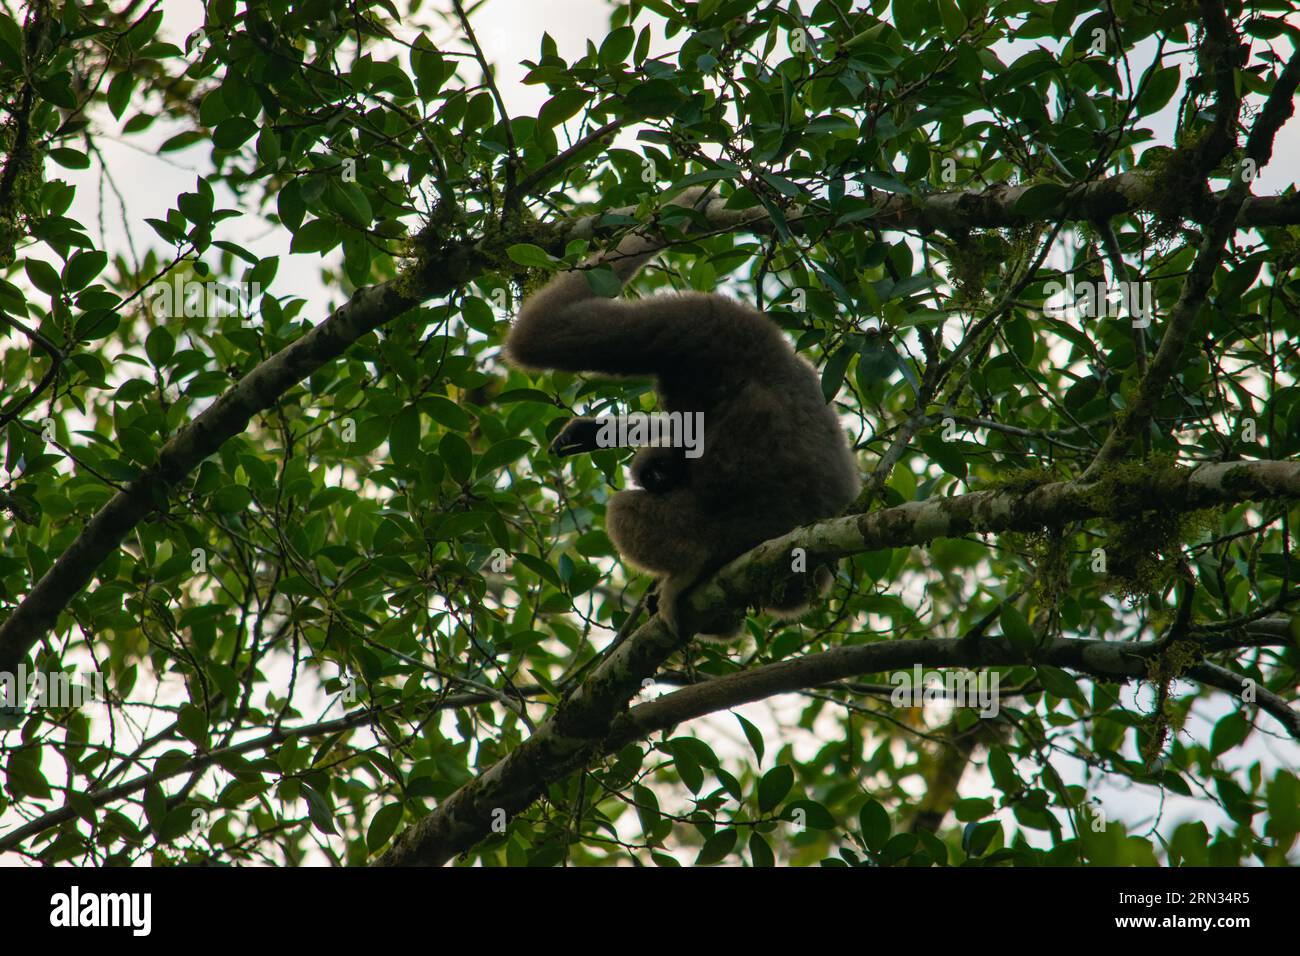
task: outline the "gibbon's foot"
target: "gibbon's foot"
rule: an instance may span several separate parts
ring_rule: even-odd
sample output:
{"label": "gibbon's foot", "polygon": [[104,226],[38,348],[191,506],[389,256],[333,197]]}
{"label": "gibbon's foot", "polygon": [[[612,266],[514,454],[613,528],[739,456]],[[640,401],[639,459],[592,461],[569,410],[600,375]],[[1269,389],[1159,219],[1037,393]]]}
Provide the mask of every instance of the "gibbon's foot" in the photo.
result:
{"label": "gibbon's foot", "polygon": [[[794,581],[785,594],[765,602],[762,610],[777,620],[784,621],[796,620],[808,612],[813,601],[825,597],[831,589],[835,578],[834,571],[828,565],[818,565],[810,572],[811,580]],[[659,579],[652,585],[645,598],[647,613],[653,617],[656,613],[674,633],[679,633],[680,605],[699,578],[695,578],[688,586],[680,587],[665,579]],[[700,640],[719,642],[733,641],[742,636],[747,616],[745,608],[721,611],[707,621],[691,622],[698,628],[693,637]]]}
{"label": "gibbon's foot", "polygon": [[680,635],[680,622],[679,607],[685,588],[678,580],[670,577],[661,577],[655,582],[653,594],[648,598],[648,606],[653,608],[651,613],[657,615],[674,635]]}
{"label": "gibbon's foot", "polygon": [[[817,565],[811,573],[812,581],[795,582],[795,589],[778,600],[766,602],[761,609],[779,621],[792,621],[802,617],[810,610],[813,602],[825,597],[831,589],[835,578],[834,571],[826,565]],[[710,633],[699,633],[695,636],[700,640],[719,641],[733,641],[742,635],[746,618],[746,613],[742,610],[729,614],[721,615],[707,626]]]}
{"label": "gibbon's foot", "polygon": [[717,618],[708,625],[708,632],[701,632],[694,635],[697,640],[713,642],[730,642],[742,637],[747,616],[743,609]]}
{"label": "gibbon's foot", "polygon": [[[681,604],[699,578],[695,578],[686,586],[679,587],[662,579],[656,583],[654,592],[647,597],[647,606],[652,614],[657,613],[673,633],[681,635]],[[692,638],[711,641],[731,641],[740,636],[747,616],[744,608],[729,610],[716,614],[704,621],[690,621],[694,630]]]}
{"label": "gibbon's foot", "polygon": [[811,581],[802,575],[796,576],[792,575],[783,585],[782,593],[769,597],[762,609],[778,620],[792,620],[800,618],[809,611],[813,602],[825,597],[833,586],[835,577],[834,571],[825,564],[814,567],[810,573]]}

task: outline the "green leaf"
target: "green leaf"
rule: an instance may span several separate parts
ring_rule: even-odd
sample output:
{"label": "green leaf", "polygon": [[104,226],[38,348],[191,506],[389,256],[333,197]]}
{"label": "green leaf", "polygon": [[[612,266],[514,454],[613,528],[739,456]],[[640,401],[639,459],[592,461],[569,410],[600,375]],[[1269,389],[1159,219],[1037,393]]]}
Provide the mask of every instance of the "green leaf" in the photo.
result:
{"label": "green leaf", "polygon": [[880,803],[874,800],[868,800],[862,808],[859,814],[859,823],[865,844],[873,851],[878,852],[883,848],[889,838],[891,830],[891,824],[887,813]]}
{"label": "green leaf", "polygon": [[1014,794],[1022,789],[1023,785],[1007,752],[1001,747],[991,747],[988,756],[988,767],[995,786],[1005,794]]}
{"label": "green leaf", "polygon": [[177,715],[177,728],[183,736],[200,748],[206,748],[208,741],[208,721],[205,712],[194,704],[185,703],[179,709]]}
{"label": "green leaf", "polygon": [[59,295],[63,290],[62,282],[59,275],[49,263],[40,260],[28,259],[24,263],[25,272],[29,279],[37,289],[50,295]]}
{"label": "green leaf", "polygon": [[149,435],[142,430],[131,426],[123,426],[118,429],[117,440],[122,450],[131,460],[143,465],[151,465],[156,458],[156,449]]}
{"label": "green leaf", "polygon": [[1001,824],[996,820],[983,823],[970,823],[963,829],[962,844],[963,850],[969,858],[976,858],[982,856],[1001,832]]}
{"label": "green leaf", "polygon": [[966,798],[958,801],[954,808],[954,815],[958,821],[969,822],[979,820],[992,814],[995,808],[992,801],[984,798]]}
{"label": "green leaf", "polygon": [[632,786],[632,797],[643,835],[648,841],[656,832],[662,819],[657,798],[652,790],[642,785],[637,784]]}
{"label": "green leaf", "polygon": [[610,32],[601,45],[599,52],[599,60],[602,67],[608,70],[622,65],[633,48],[636,35],[632,27],[628,26],[622,26]]}
{"label": "green leaf", "polygon": [[549,129],[562,123],[573,116],[585,105],[590,101],[591,94],[584,90],[566,90],[556,94],[542,106],[538,114],[538,123],[541,127]]}
{"label": "green leaf", "polygon": [[1038,664],[1035,668],[1041,684],[1047,692],[1064,699],[1073,699],[1081,703],[1087,703],[1084,695],[1074,678],[1064,670],[1046,664]]}
{"label": "green leaf", "polygon": [[509,246],[506,251],[508,257],[513,261],[526,267],[543,269],[549,271],[554,271],[561,263],[538,246],[527,243],[520,243]]}
{"label": "green leaf", "polygon": [[1016,650],[1027,656],[1031,654],[1037,646],[1038,640],[1024,616],[1013,604],[1007,603],[1003,607],[1000,613],[1000,619],[1002,631]]}
{"label": "green leaf", "polygon": [[59,165],[69,169],[88,169],[90,165],[90,157],[82,151],[66,147],[57,147],[49,149],[47,155],[50,159]]}
{"label": "green leaf", "polygon": [[108,259],[107,254],[98,250],[80,251],[73,255],[63,269],[63,285],[71,293],[82,289],[106,267]]}
{"label": "green leaf", "polygon": [[186,130],[171,137],[158,147],[158,153],[177,151],[206,140],[206,136],[201,132],[193,130]]}
{"label": "green leaf", "polygon": [[738,713],[733,714],[740,724],[747,740],[756,755],[757,762],[761,764],[764,754],[765,743],[761,731],[749,721]]}
{"label": "green leaf", "polygon": [[225,120],[218,124],[213,131],[212,138],[213,144],[220,149],[232,150],[237,148],[253,136],[258,130],[257,124],[242,116],[238,116]]}
{"label": "green leaf", "polygon": [[476,471],[479,476],[494,473],[526,454],[535,447],[529,439],[511,438],[496,443],[481,456],[478,462]]}
{"label": "green leaf", "polygon": [[458,405],[442,396],[432,395],[421,400],[420,408],[439,424],[456,431],[467,432],[471,429],[473,423],[468,413]]}
{"label": "green leaf", "polygon": [[707,839],[694,863],[695,866],[708,866],[719,862],[728,856],[735,846],[737,838],[737,831],[731,827],[717,832]]}
{"label": "green leaf", "polygon": [[1249,734],[1252,729],[1251,724],[1240,711],[1229,714],[1218,721],[1213,730],[1210,743],[1210,753],[1216,757],[1241,744]]}
{"label": "green leaf", "polygon": [[1029,187],[1015,202],[1013,211],[1016,215],[1032,219],[1043,219],[1055,213],[1066,194],[1066,187],[1053,183],[1040,183]]}
{"label": "green leaf", "polygon": [[315,219],[301,226],[294,234],[290,244],[290,251],[296,253],[319,253],[332,249],[342,241],[343,235],[337,222],[323,219]]}
{"label": "green leaf", "polygon": [[301,794],[307,804],[309,818],[314,827],[321,832],[332,835],[337,834],[332,812],[324,798],[313,788],[306,784],[301,784]]}
{"label": "green leaf", "polygon": [[465,440],[455,433],[445,434],[439,444],[439,453],[453,479],[462,484],[467,483],[470,479],[473,468],[473,454],[471,448]]}
{"label": "green leaf", "polygon": [[118,327],[120,323],[120,318],[115,312],[105,309],[96,309],[87,312],[77,320],[74,332],[74,336],[78,341],[87,342],[106,337],[112,334]]}
{"label": "green leaf", "polygon": [[149,332],[146,338],[145,347],[146,354],[155,367],[163,367],[174,353],[175,345],[175,339],[165,326],[157,326]]}
{"label": "green leaf", "polygon": [[789,765],[781,764],[766,773],[759,782],[757,790],[758,802],[760,812],[766,814],[778,805],[790,791],[794,782],[794,771]]}
{"label": "green leaf", "polygon": [[842,345],[829,359],[822,370],[821,383],[823,397],[827,403],[832,402],[840,390],[847,368],[855,353],[854,349],[848,345]]}
{"label": "green leaf", "polygon": [[622,292],[622,283],[608,266],[583,270],[589,286],[596,295],[605,298],[615,298]]}
{"label": "green leaf", "polygon": [[368,829],[366,838],[368,851],[373,854],[388,843],[403,818],[403,808],[400,802],[391,802],[380,808],[375,814]]}
{"label": "green leaf", "polygon": [[53,793],[41,770],[40,763],[40,750],[36,748],[11,750],[5,765],[5,785],[11,796],[18,798],[30,797],[40,800],[49,800]]}
{"label": "green leaf", "polygon": [[1181,79],[1180,69],[1177,65],[1156,70],[1147,81],[1137,102],[1138,115],[1147,116],[1159,111],[1168,104],[1177,90]]}
{"label": "green leaf", "polygon": [[667,749],[673,758],[674,764],[683,782],[692,793],[697,793],[703,785],[703,772],[699,764],[689,748],[682,743],[682,739],[676,738],[668,742]]}
{"label": "green leaf", "polygon": [[922,438],[920,444],[923,451],[929,458],[939,465],[944,472],[964,480],[968,473],[968,463],[967,444],[961,440],[944,441],[940,435],[929,435]]}
{"label": "green leaf", "polygon": [[1268,824],[1269,833],[1276,839],[1279,846],[1289,845],[1300,831],[1300,780],[1293,771],[1285,768],[1279,768],[1267,787],[1267,801],[1270,818]]}
{"label": "green leaf", "polygon": [[389,448],[394,463],[403,466],[409,465],[414,461],[419,449],[421,426],[420,416],[416,406],[407,406],[394,418],[389,435]]}
{"label": "green leaf", "polygon": [[902,862],[912,855],[918,849],[919,841],[916,835],[909,832],[902,832],[892,835],[880,852],[882,863],[887,866],[892,866]]}
{"label": "green leaf", "polygon": [[624,98],[624,106],[629,114],[645,118],[670,116],[683,103],[686,98],[672,81],[660,78],[634,86]]}
{"label": "green leaf", "polygon": [[250,490],[243,485],[233,484],[222,488],[215,493],[211,500],[212,507],[218,512],[227,513],[234,513],[243,511],[251,505],[253,499]]}
{"label": "green leaf", "polygon": [[798,823],[801,815],[804,823],[808,828],[823,830],[831,830],[836,829],[837,823],[826,807],[815,801],[803,799],[793,801],[785,806],[781,813],[781,818],[788,821]]}

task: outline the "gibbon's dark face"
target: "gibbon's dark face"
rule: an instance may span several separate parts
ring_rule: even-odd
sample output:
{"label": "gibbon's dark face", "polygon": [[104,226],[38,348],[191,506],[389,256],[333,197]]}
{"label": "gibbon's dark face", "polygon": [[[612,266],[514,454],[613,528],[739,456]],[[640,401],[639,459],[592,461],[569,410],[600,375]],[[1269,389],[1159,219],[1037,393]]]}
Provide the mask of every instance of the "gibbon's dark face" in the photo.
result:
{"label": "gibbon's dark face", "polygon": [[[559,274],[524,303],[504,348],[510,362],[528,368],[653,377],[662,408],[668,412],[703,413],[703,443],[701,456],[687,459],[681,448],[642,448],[631,465],[638,489],[618,492],[607,505],[606,530],[625,561],[660,575],[660,612],[676,627],[676,600],[687,587],[753,546],[804,524],[835,516],[854,499],[860,486],[856,466],[837,418],[823,400],[817,372],[794,351],[771,320],[745,304],[719,294],[687,293],[628,300],[596,298],[581,270]],[[633,233],[604,258],[625,283],[656,250],[653,242]],[[599,423],[593,419],[574,419],[558,436],[551,448],[559,456],[594,450]],[[801,593],[768,604],[774,610],[796,610],[807,599]],[[807,591],[826,579],[812,567]]]}
{"label": "gibbon's dark face", "polygon": [[640,488],[652,493],[661,494],[686,485],[689,480],[689,464],[682,448],[648,448],[638,452],[631,465],[633,479]]}

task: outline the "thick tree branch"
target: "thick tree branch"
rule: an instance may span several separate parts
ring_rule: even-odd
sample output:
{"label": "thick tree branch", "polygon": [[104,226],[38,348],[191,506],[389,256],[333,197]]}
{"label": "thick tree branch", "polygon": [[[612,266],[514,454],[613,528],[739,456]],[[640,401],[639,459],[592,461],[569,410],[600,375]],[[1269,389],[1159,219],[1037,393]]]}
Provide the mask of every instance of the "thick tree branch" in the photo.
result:
{"label": "thick tree branch", "polygon": [[[876,194],[883,206],[871,220],[883,227],[929,232],[1011,227],[1040,221],[1097,221],[1128,213],[1158,210],[1169,201],[1159,176],[1143,169],[1119,174],[1081,187],[1072,214],[1064,197],[1056,207],[1029,215],[1015,211],[1017,202],[1034,183],[1013,186],[996,184],[981,190],[967,190],[911,196]],[[1300,192],[1288,195],[1248,198],[1242,205],[1236,221],[1237,228],[1253,228],[1300,223]],[[1187,219],[1202,224],[1211,220],[1213,211],[1227,194],[1227,190],[1212,194],[1213,203],[1188,209]]]}
{"label": "thick tree branch", "polygon": [[801,528],[761,545],[731,562],[707,582],[692,590],[687,610],[701,613],[712,607],[741,605],[760,595],[774,568],[788,567],[792,548],[805,548],[809,566],[857,553],[897,547],[922,546],[937,538],[1011,531],[1032,531],[1100,517],[1135,518],[1146,512],[1185,512],[1216,505],[1273,498],[1300,498],[1300,462],[1255,461],[1205,464],[1195,469],[1155,469],[1100,483],[1053,482],[1025,491],[993,490],[905,504],[897,507],[843,517]]}
{"label": "thick tree branch", "polygon": [[[1048,210],[1036,209],[1032,215],[1016,211],[1016,205],[1025,192],[1035,184],[1013,185],[995,184],[979,190],[962,190],[906,196],[873,191],[872,197],[880,208],[865,221],[881,228],[922,232],[961,232],[975,229],[1004,228],[1039,222],[1072,221],[1099,222],[1122,214],[1165,209],[1169,197],[1158,175],[1137,169],[1081,186]],[[1300,224],[1300,192],[1287,195],[1245,198],[1236,217],[1237,229]],[[725,197],[714,197],[702,210],[709,228],[719,231],[748,229],[763,235],[774,229],[763,208],[727,209]],[[592,237],[603,232],[600,213],[577,218],[572,228],[564,231],[564,240]],[[1189,221],[1208,224],[1229,192],[1225,190],[1211,194],[1211,201],[1186,210]],[[625,217],[635,212],[635,206],[609,210],[610,215]],[[799,217],[788,220],[792,229],[799,227]],[[562,250],[563,241],[555,245]]]}
{"label": "thick tree branch", "polygon": [[440,865],[476,843],[489,833],[500,809],[510,816],[528,807],[552,783],[589,764],[613,723],[630,699],[642,690],[642,680],[652,677],[662,663],[687,641],[671,633],[656,616],[639,628],[592,672],[591,676],[557,708],[553,715],[507,756],[444,800],[435,811],[401,832],[390,848],[377,862],[377,866]]}
{"label": "thick tree branch", "polygon": [[[1155,641],[1141,643],[1055,638],[1028,656],[1003,637],[986,637],[974,642],[962,638],[889,641],[835,648],[824,652],[778,662],[702,682],[632,708],[614,721],[608,737],[601,744],[602,754],[612,754],[628,744],[687,721],[752,702],[862,675],[909,669],[917,664],[932,668],[953,667],[969,669],[1043,663],[1109,681],[1146,678],[1148,660],[1163,649],[1163,643]],[[1245,679],[1217,665],[1202,663],[1191,666],[1187,676],[1238,696],[1249,688]],[[1283,699],[1262,688],[1253,687],[1259,707],[1279,719],[1289,734],[1300,741],[1300,712],[1291,709]]]}

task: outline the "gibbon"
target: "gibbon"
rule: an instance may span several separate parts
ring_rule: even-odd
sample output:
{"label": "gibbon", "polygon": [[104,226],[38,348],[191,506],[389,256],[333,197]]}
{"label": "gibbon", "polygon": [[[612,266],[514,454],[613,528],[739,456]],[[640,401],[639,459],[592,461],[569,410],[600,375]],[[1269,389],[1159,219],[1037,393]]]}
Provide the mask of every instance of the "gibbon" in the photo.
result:
{"label": "gibbon", "polygon": [[[618,491],[608,502],[605,531],[626,562],[660,576],[657,591],[658,614],[677,632],[679,599],[689,587],[752,547],[801,525],[836,516],[856,497],[861,483],[843,429],[823,399],[818,375],[764,314],[726,295],[688,292],[628,300],[599,298],[581,269],[561,273],[525,301],[504,346],[507,359],[519,368],[598,373],[610,377],[653,377],[660,406],[668,412],[703,413],[703,453],[689,458],[681,448],[645,447],[636,453],[630,469],[638,489]],[[809,591],[825,592],[833,578],[827,567],[811,567],[805,576],[783,575],[760,604],[769,611],[794,617],[806,609]],[[627,234],[614,250],[592,257],[584,267],[608,265],[623,287],[663,245],[644,229]],[[583,417],[569,422],[551,448],[561,456],[595,449],[598,421]],[[744,618],[704,624],[724,639],[738,633]],[[677,204],[694,204],[704,190],[694,190],[678,198]]]}

